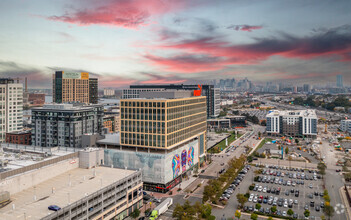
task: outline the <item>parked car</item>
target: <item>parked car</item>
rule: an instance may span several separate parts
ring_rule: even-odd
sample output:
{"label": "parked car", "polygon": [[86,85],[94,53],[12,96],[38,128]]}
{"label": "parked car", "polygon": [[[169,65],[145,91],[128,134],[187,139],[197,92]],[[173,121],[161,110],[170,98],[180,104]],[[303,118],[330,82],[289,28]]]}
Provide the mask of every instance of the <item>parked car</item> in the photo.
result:
{"label": "parked car", "polygon": [[48,209],[53,211],[57,211],[61,209],[59,206],[55,205],[52,205],[48,206]]}

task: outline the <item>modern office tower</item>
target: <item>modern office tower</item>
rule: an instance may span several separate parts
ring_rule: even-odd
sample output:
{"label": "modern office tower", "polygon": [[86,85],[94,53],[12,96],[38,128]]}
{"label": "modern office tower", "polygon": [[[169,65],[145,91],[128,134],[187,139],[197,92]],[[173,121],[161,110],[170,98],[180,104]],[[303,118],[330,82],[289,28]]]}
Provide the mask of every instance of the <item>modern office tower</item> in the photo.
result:
{"label": "modern office tower", "polygon": [[14,79],[6,78],[0,78],[0,142],[5,141],[6,133],[10,132],[22,130],[23,126],[23,85],[17,81],[16,83]]}
{"label": "modern office tower", "polygon": [[[157,91],[170,89],[173,90],[199,90],[198,85],[191,85],[175,84],[171,84],[169,85],[132,85],[131,84],[130,89],[127,89],[123,90],[123,98],[139,98],[139,93],[146,90],[151,89],[153,89]],[[206,96],[207,108],[207,117],[209,118],[213,118],[218,116],[220,112],[220,90],[214,87],[214,85],[202,85],[202,96]],[[134,93],[132,95],[128,95],[132,93]]]}
{"label": "modern office tower", "polygon": [[60,103],[79,102],[89,104],[87,103],[97,104],[98,83],[98,79],[95,78],[89,79],[89,73],[84,72],[78,73],[70,72],[56,71],[53,75],[53,103]]}
{"label": "modern office tower", "polygon": [[346,132],[351,133],[351,120],[349,119],[347,120],[341,120],[340,125],[340,130],[343,130],[341,131]]}
{"label": "modern office tower", "polygon": [[[30,219],[53,220],[69,219],[72,220],[93,219],[116,220],[124,219],[137,209],[141,209],[143,205],[143,198],[142,187],[143,187],[141,170],[120,169],[103,166],[104,158],[104,149],[90,148],[73,152],[73,149],[47,148],[18,145],[16,146],[9,146],[3,145],[2,150],[6,152],[6,156],[0,155],[1,161],[6,161],[11,157],[11,164],[2,163],[7,168],[0,171],[0,185],[2,204],[12,203],[1,208],[0,219],[12,220],[15,219]],[[60,208],[54,210],[54,205]],[[20,155],[16,152],[21,151]],[[48,209],[51,205],[52,209]]]}
{"label": "modern office tower", "polygon": [[90,105],[86,106],[82,105],[66,104],[47,104],[40,108],[32,108],[32,145],[46,147],[54,147],[58,146],[67,147],[80,148],[82,144],[82,135],[88,133],[93,134],[97,133],[100,134],[103,126],[103,105]]}
{"label": "modern office tower", "polygon": [[266,128],[266,132],[271,135],[283,135],[299,137],[307,137],[316,138],[317,134],[317,116],[314,110],[307,110],[285,111],[281,111],[275,110],[266,115],[267,121]]}
{"label": "modern office tower", "polygon": [[139,99],[122,99],[120,102],[120,132],[114,135],[106,136],[106,138],[97,142],[99,146],[105,148],[105,164],[120,168],[127,167],[133,169],[141,169],[143,174],[144,189],[161,192],[167,192],[180,182],[184,176],[190,175],[195,168],[205,160],[206,152],[206,122],[207,118],[206,109],[206,96],[193,96],[193,91],[175,90],[160,91],[142,92]]}
{"label": "modern office tower", "polygon": [[303,87],[304,92],[310,92],[311,90],[311,88],[309,84],[304,84]]}
{"label": "modern office tower", "polygon": [[338,88],[343,88],[343,76],[341,75],[337,75],[336,77],[337,83],[336,84]]}
{"label": "modern office tower", "polygon": [[89,78],[89,103],[92,104],[98,104],[98,79],[96,78]]}

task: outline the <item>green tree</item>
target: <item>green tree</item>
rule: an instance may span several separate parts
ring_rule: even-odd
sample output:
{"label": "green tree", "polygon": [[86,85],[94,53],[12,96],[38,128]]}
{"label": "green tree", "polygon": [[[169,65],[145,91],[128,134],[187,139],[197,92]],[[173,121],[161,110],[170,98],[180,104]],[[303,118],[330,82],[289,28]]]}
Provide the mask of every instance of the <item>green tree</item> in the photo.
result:
{"label": "green tree", "polygon": [[241,217],[241,211],[240,210],[236,210],[235,215],[236,218],[240,219]]}
{"label": "green tree", "polygon": [[260,205],[262,204],[257,203],[255,206],[255,208],[259,210],[262,206]]}
{"label": "green tree", "polygon": [[258,137],[261,137],[261,132],[259,130],[258,135]]}
{"label": "green tree", "polygon": [[273,220],[273,218],[272,217],[268,217],[267,220]]}
{"label": "green tree", "polygon": [[328,218],[329,220],[334,214],[334,208],[332,206],[328,205],[324,207],[323,210],[323,211]]}
{"label": "green tree", "polygon": [[130,216],[135,219],[139,217],[140,213],[140,210],[139,209],[135,209],[131,214]]}
{"label": "green tree", "polygon": [[179,219],[179,220],[183,218],[186,214],[183,208],[180,204],[177,203],[172,215],[173,217]]}
{"label": "green tree", "polygon": [[304,211],[304,215],[305,217],[309,217],[310,213],[310,211],[308,209]]}
{"label": "green tree", "polygon": [[317,168],[321,175],[325,175],[325,171],[326,167],[325,163],[320,162],[319,164],[318,162]]}
{"label": "green tree", "polygon": [[291,216],[295,213],[294,212],[292,209],[289,209],[287,212],[288,215]]}
{"label": "green tree", "polygon": [[241,193],[237,194],[237,197],[236,195],[238,203],[240,203],[241,207],[243,207],[245,203],[246,203],[248,199],[243,195],[245,194],[239,194]]}
{"label": "green tree", "polygon": [[287,146],[285,149],[285,153],[287,156],[289,152],[289,148]]}
{"label": "green tree", "polygon": [[295,143],[298,144],[299,143],[299,139],[295,138]]}
{"label": "green tree", "polygon": [[278,212],[277,211],[277,207],[276,206],[272,206],[271,208],[271,212],[274,213]]}
{"label": "green tree", "polygon": [[219,115],[219,117],[223,117],[227,115],[227,112],[225,111],[221,111]]}
{"label": "green tree", "polygon": [[257,220],[258,219],[258,215],[254,213],[251,214],[251,219],[253,220]]}

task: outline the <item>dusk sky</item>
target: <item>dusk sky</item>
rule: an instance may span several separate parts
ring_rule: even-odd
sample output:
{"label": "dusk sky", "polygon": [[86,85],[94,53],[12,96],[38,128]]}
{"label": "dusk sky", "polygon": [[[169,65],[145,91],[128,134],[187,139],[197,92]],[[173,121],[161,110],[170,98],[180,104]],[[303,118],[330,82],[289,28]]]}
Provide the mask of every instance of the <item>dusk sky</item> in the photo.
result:
{"label": "dusk sky", "polygon": [[248,0],[242,1],[226,0],[71,0],[50,1],[46,0],[0,0],[0,77],[29,77],[29,87],[38,88],[51,88],[51,77],[55,70],[88,72],[99,78],[99,87],[124,87],[131,84],[144,84],[185,83],[224,78],[248,78],[253,81],[281,81],[295,83],[324,84],[335,81],[336,75],[340,74],[344,75],[344,84],[350,84],[351,76],[351,1],[347,0],[314,1],[298,0],[287,1],[281,0]]}

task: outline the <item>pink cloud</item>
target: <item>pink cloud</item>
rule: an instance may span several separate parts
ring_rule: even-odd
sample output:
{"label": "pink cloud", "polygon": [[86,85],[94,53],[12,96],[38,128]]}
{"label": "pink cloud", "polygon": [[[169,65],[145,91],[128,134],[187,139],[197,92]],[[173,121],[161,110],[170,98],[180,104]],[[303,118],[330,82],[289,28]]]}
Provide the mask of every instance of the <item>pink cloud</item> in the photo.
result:
{"label": "pink cloud", "polygon": [[252,32],[254,30],[258,30],[263,28],[263,26],[259,26],[255,25],[256,26],[248,25],[231,25],[226,28],[228,29],[232,29],[238,31],[243,31]]}
{"label": "pink cloud", "polygon": [[137,28],[141,26],[147,25],[151,16],[164,14],[171,11],[175,11],[185,6],[185,0],[164,0],[166,1],[158,0],[119,0],[97,1],[89,1],[84,1],[84,5],[88,5],[88,9],[78,9],[73,11],[67,12],[63,15],[47,17],[51,20],[64,22],[83,26],[94,25],[102,25],[129,28]]}

